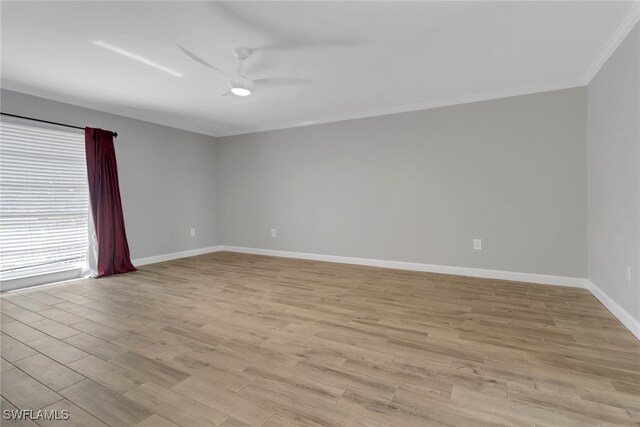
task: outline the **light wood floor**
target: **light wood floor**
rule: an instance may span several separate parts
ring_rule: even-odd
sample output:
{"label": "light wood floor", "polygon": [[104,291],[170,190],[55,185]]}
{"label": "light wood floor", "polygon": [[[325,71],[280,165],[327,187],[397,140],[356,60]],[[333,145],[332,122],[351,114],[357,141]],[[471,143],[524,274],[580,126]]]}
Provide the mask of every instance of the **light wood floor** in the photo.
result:
{"label": "light wood floor", "polygon": [[[640,425],[640,343],[586,290],[227,253],[219,253],[142,267],[138,272],[99,280],[85,280],[2,295],[1,389],[3,409],[68,409],[70,421],[37,422],[44,426],[242,426],[291,426],[314,425],[368,426],[453,425],[581,426]],[[3,426],[36,424],[4,421]]]}

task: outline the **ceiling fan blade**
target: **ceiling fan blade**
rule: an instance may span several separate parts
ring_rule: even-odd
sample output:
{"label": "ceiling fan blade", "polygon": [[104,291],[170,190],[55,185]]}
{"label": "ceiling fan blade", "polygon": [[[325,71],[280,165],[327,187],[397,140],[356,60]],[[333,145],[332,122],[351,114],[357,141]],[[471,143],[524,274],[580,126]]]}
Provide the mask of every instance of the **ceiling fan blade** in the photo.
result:
{"label": "ceiling fan blade", "polygon": [[298,78],[267,78],[265,79],[256,79],[252,81],[257,85],[263,87],[277,87],[295,85],[311,85],[315,83],[313,80]]}
{"label": "ceiling fan blade", "polygon": [[365,46],[369,44],[361,40],[353,39],[315,39],[298,37],[294,38],[281,38],[270,43],[254,46],[252,50],[257,51],[279,50],[283,51],[322,48],[347,48]]}
{"label": "ceiling fan blade", "polygon": [[192,59],[197,62],[226,76],[227,75],[223,71],[216,67],[212,65],[194,53],[184,47],[180,45],[178,45],[179,49],[188,56]]}
{"label": "ceiling fan blade", "polygon": [[222,94],[221,97],[224,97],[230,94],[231,94],[231,90],[228,90],[228,91]]}
{"label": "ceiling fan blade", "polygon": [[252,33],[269,37],[279,37],[283,35],[280,29],[276,26],[265,24],[262,20],[252,19],[247,15],[237,11],[237,5],[230,6],[231,3],[214,1],[215,2],[207,2],[208,5],[213,8],[216,15],[222,15],[225,21],[232,23]]}
{"label": "ceiling fan blade", "polygon": [[294,50],[312,48],[328,48],[357,47],[368,44],[370,44],[358,39],[330,38],[310,38],[298,33],[293,33],[275,25],[265,23],[263,19],[253,18],[246,13],[247,9],[241,2],[236,3],[232,2],[215,1],[213,2],[207,2],[214,10],[216,14],[224,16],[225,20],[238,26],[254,34],[259,35],[270,41],[264,44],[255,46],[251,46],[254,51],[275,50]]}

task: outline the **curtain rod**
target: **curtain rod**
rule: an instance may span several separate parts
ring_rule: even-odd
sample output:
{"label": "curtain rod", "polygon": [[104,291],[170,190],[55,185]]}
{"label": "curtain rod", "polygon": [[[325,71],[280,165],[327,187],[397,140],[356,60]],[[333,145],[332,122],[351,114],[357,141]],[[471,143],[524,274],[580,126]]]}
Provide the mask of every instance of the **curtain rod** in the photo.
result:
{"label": "curtain rod", "polygon": [[[3,115],[17,118],[29,120],[39,122],[50,124],[77,129],[84,130],[85,128],[77,126],[66,124],[50,121],[39,119],[23,116],[8,113],[0,112],[0,115]],[[112,132],[114,137],[118,136],[117,132]]]}

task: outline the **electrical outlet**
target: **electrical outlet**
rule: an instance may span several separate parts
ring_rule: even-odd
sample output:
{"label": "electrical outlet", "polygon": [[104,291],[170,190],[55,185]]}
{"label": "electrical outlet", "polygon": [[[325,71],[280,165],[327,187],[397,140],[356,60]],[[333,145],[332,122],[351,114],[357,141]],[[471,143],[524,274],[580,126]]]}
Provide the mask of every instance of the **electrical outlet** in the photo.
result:
{"label": "electrical outlet", "polygon": [[277,236],[277,232],[276,228],[271,228],[271,237],[275,237]]}
{"label": "electrical outlet", "polygon": [[482,240],[480,239],[473,239],[473,249],[476,250],[482,250]]}
{"label": "electrical outlet", "polygon": [[632,270],[631,266],[627,266],[626,269],[626,278],[627,282],[631,283],[632,281]]}
{"label": "electrical outlet", "polygon": [[190,231],[190,235],[191,237],[195,237],[196,235],[196,230],[195,228],[191,228]]}

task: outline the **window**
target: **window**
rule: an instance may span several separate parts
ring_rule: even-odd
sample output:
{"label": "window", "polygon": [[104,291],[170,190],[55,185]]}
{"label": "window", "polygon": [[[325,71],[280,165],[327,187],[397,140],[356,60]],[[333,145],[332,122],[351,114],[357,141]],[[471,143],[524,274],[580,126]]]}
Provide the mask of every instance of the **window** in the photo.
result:
{"label": "window", "polygon": [[[21,278],[45,275],[74,270],[78,274],[84,266],[88,243],[88,225],[89,203],[84,140],[82,133],[3,122],[0,125],[0,277],[4,290],[6,281]],[[51,280],[43,279],[40,284]]]}

